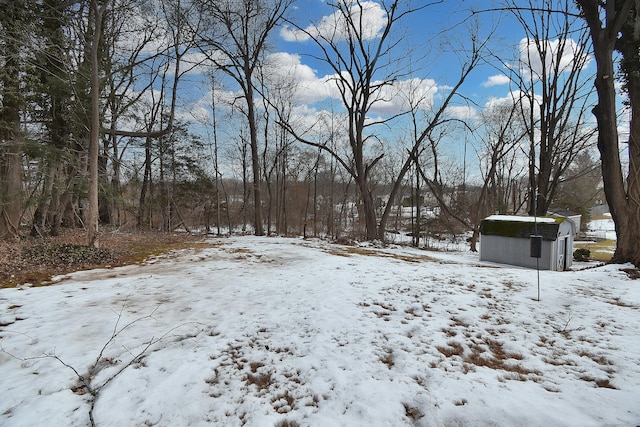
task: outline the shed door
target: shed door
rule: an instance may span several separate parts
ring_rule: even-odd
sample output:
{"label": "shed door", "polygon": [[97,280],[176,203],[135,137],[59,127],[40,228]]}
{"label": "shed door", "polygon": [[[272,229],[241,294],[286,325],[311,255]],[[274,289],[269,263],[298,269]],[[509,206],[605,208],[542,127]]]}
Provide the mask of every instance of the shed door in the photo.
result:
{"label": "shed door", "polygon": [[565,267],[566,245],[566,243],[567,237],[561,237],[563,238],[558,238],[557,243],[558,256],[557,257],[557,271],[564,271]]}

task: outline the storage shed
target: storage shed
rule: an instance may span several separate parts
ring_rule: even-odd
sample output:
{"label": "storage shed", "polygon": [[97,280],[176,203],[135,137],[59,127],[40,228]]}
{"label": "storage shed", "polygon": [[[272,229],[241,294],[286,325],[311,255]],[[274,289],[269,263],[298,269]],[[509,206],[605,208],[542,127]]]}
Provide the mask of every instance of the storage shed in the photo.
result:
{"label": "storage shed", "polygon": [[575,224],[566,218],[552,217],[534,217],[499,215],[492,215],[482,221],[480,227],[480,260],[533,268],[537,268],[536,257],[532,256],[531,236],[537,235],[541,237],[541,247],[538,268],[545,270],[563,271],[570,268],[572,264],[573,240],[575,233]]}
{"label": "storage shed", "polygon": [[575,232],[574,237],[580,232],[581,228],[581,214],[571,211],[567,209],[554,209],[556,208],[548,210],[548,215],[554,217],[560,217],[565,218],[571,220],[574,224],[575,228]]}

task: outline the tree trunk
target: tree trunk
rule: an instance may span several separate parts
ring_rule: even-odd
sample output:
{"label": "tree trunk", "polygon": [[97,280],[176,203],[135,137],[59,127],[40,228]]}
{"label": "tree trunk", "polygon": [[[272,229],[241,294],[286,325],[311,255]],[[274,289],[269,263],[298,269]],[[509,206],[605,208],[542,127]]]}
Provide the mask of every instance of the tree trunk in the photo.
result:
{"label": "tree trunk", "polygon": [[[112,224],[112,209],[111,211],[113,194],[108,191],[99,192],[99,222],[102,224]],[[108,163],[107,151],[108,147],[104,146],[104,153],[99,154],[98,167],[99,179],[106,190],[109,187],[107,167]]]}
{"label": "tree trunk", "polygon": [[[595,0],[578,0],[585,19],[590,28],[597,68],[595,85],[598,96],[598,104],[592,109],[597,121],[598,131],[597,145],[601,155],[602,174],[605,194],[615,226],[617,246],[611,262],[618,263],[631,262],[640,267],[640,219],[639,200],[640,186],[637,169],[640,165],[640,149],[638,145],[638,80],[639,76],[635,75],[626,76],[630,83],[628,88],[632,113],[632,117],[629,150],[630,170],[627,181],[628,190],[625,185],[619,152],[616,106],[615,74],[613,57],[618,35],[634,6],[634,0],[619,2],[608,1],[604,6],[606,11],[605,24],[600,19],[600,3]],[[638,19],[636,10],[636,23]]]}
{"label": "tree trunk", "polygon": [[257,236],[262,236],[265,234],[263,224],[262,215],[261,178],[261,174],[259,153],[258,146],[258,137],[255,110],[253,95],[253,89],[250,76],[247,83],[248,87],[246,92],[247,104],[247,116],[249,124],[251,156],[252,165],[253,181],[254,217],[254,234]]}
{"label": "tree trunk", "polygon": [[87,231],[86,238],[87,246],[99,247],[98,235],[99,229],[99,205],[98,194],[99,172],[98,161],[100,145],[100,72],[99,49],[102,32],[103,17],[109,3],[109,0],[102,4],[97,0],[93,0],[91,4],[94,16],[93,31],[93,37],[91,43],[90,55],[91,71],[91,120],[88,155],[88,164],[89,178],[88,197],[89,201],[87,210],[86,225]]}
{"label": "tree trunk", "polygon": [[362,214],[364,218],[365,231],[367,240],[375,240],[380,238],[376,216],[374,199],[368,185],[368,182],[364,176],[364,174],[357,176],[358,191],[359,190],[362,203]]}
{"label": "tree trunk", "polygon": [[138,227],[142,227],[150,224],[149,205],[150,189],[152,177],[151,175],[152,169],[152,159],[151,150],[152,138],[148,136],[145,140],[145,157],[143,177],[139,201],[137,223]]}
{"label": "tree trunk", "polygon": [[242,142],[241,150],[242,162],[242,178],[243,192],[242,215],[242,231],[245,232],[247,227],[248,220],[247,215],[247,211],[249,202],[249,193],[247,171],[248,166],[247,163],[247,145],[245,141],[241,134]]}
{"label": "tree trunk", "polygon": [[5,59],[3,66],[0,70],[0,96],[2,100],[0,107],[0,176],[2,180],[0,184],[0,239],[12,239],[18,237],[22,204],[22,150],[18,140],[20,128],[20,98],[21,94],[20,81],[20,42],[21,36],[20,21],[20,4],[11,2],[7,9],[2,12],[5,16],[0,20],[0,25],[5,27],[6,37],[0,52]]}
{"label": "tree trunk", "polygon": [[636,0],[635,7],[635,19],[628,21],[622,30],[618,49],[623,55],[622,69],[626,78],[626,86],[631,112],[628,146],[629,166],[628,175],[626,180],[627,192],[625,199],[619,203],[626,212],[620,220],[625,222],[619,225],[623,232],[617,236],[618,242],[612,261],[621,263],[630,262],[640,267],[640,3]]}
{"label": "tree trunk", "polygon": [[7,144],[3,154],[2,164],[0,168],[0,173],[3,177],[2,187],[0,189],[0,237],[5,239],[16,238],[19,236],[19,229],[21,212],[22,196],[22,155],[21,150],[16,140],[12,138]]}

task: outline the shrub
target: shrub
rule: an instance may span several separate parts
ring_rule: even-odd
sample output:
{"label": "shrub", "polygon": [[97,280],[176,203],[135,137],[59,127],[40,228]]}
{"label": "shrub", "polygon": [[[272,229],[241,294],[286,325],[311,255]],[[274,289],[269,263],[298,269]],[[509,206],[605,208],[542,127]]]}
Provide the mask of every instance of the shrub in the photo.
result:
{"label": "shrub", "polygon": [[45,243],[24,248],[22,252],[22,256],[31,262],[37,264],[53,266],[65,266],[94,265],[114,262],[115,258],[110,251],[82,245],[65,243],[65,244]]}
{"label": "shrub", "polygon": [[573,256],[575,261],[588,261],[592,252],[588,249],[584,248],[578,248],[573,252]]}

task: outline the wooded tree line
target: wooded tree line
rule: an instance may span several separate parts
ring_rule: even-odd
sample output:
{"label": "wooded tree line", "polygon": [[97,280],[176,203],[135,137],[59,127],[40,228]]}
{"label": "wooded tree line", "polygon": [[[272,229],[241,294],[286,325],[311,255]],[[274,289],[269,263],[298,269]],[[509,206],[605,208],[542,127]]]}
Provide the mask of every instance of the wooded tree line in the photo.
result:
{"label": "wooded tree line", "polygon": [[[443,33],[458,61],[447,61],[447,90],[440,90],[419,64],[432,63],[443,47],[412,49],[402,42],[415,14],[426,13],[440,2],[340,0],[330,3],[332,18],[311,24],[301,19],[295,0],[1,0],[0,37],[0,234],[5,240],[29,233],[41,237],[60,232],[62,227],[84,227],[89,245],[99,245],[99,225],[132,226],[168,231],[179,228],[224,232],[243,230],[255,233],[299,234],[386,240],[392,231],[412,231],[417,243],[423,234],[474,232],[470,243],[475,250],[479,220],[494,212],[545,215],[553,205],[587,213],[602,180],[619,238],[614,261],[640,263],[640,160],[638,107],[640,100],[640,7],[637,0],[503,0],[490,9],[469,11],[463,23]],[[283,71],[284,56],[275,51],[274,40],[282,30],[311,46],[307,55],[329,71],[325,82],[331,101],[310,109],[305,103],[305,89],[295,64]],[[489,100],[475,116],[471,107],[479,102],[462,90],[477,67],[492,65],[510,81],[509,97]],[[497,14],[518,23],[525,35],[512,58],[496,49],[494,29],[480,29],[479,21]],[[621,126],[628,126],[629,139],[619,144]],[[378,28],[369,20],[374,7],[381,20]],[[451,140],[464,147],[464,153],[451,153]],[[615,87],[616,81],[623,85],[624,109]]]}

